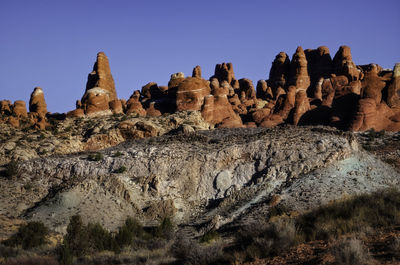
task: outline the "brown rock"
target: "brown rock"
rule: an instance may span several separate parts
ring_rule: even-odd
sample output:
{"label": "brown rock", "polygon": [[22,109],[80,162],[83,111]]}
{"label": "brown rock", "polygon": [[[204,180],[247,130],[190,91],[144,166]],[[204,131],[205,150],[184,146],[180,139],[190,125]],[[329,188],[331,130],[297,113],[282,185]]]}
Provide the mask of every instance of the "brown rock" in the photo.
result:
{"label": "brown rock", "polygon": [[109,102],[109,107],[111,110],[113,114],[122,114],[124,113],[122,103],[120,100],[113,100]]}
{"label": "brown rock", "polygon": [[263,120],[271,114],[271,109],[269,108],[262,108],[257,110],[252,113],[252,117],[255,123],[257,124],[261,124]]}
{"label": "brown rock", "polygon": [[256,98],[256,94],[252,81],[248,79],[244,78],[239,80],[239,89],[236,91],[235,92],[240,95],[243,93],[244,93],[244,99],[242,100],[255,100]]}
{"label": "brown rock", "polygon": [[307,60],[304,52],[301,46],[299,46],[293,56],[292,59],[290,66],[290,84],[294,86],[299,90],[302,89],[307,90],[310,85],[310,78],[308,74],[307,65]]}
{"label": "brown rock", "polygon": [[317,82],[321,77],[324,78],[328,78],[332,72],[332,59],[330,55],[329,48],[325,46],[321,46],[316,49],[306,49],[305,54],[307,59],[308,67],[308,72],[310,76],[312,83]]}
{"label": "brown rock", "polygon": [[[111,72],[108,59],[104,52],[99,52],[97,55],[97,59],[93,67],[93,71],[88,75],[88,80],[86,86],[86,93],[91,89],[96,88],[100,88],[104,90],[103,94],[107,94],[108,101],[117,100],[117,95],[113,78]],[[82,99],[82,104],[84,101]]]}
{"label": "brown rock", "polygon": [[340,46],[339,50],[338,51],[335,55],[333,59],[333,72],[337,75],[346,75],[349,80],[350,81],[354,81],[360,79],[361,74],[352,60],[351,52],[350,47],[346,46]]}
{"label": "brown rock", "polygon": [[296,93],[294,112],[293,115],[293,124],[297,126],[300,120],[303,115],[304,114],[311,109],[310,106],[309,100],[307,96],[306,91],[302,90],[301,90]]}
{"label": "brown rock", "polygon": [[260,99],[266,100],[270,100],[274,98],[274,96],[271,87],[270,88],[265,80],[260,80],[257,82],[256,91],[256,97]]}
{"label": "brown rock", "polygon": [[90,89],[86,92],[82,99],[82,104],[86,115],[91,116],[95,116],[108,115],[112,114],[111,110],[109,109],[109,105],[110,99],[107,91],[99,87],[98,87]]}
{"label": "brown rock", "polygon": [[367,99],[360,99],[358,103],[357,112],[350,126],[350,130],[355,131],[362,131],[367,130],[371,128],[373,128],[377,129],[376,122],[376,117],[377,113],[376,106],[376,102],[374,99],[370,98],[365,98]]}
{"label": "brown rock", "polygon": [[215,68],[214,76],[211,78],[216,78],[221,82],[225,80],[230,84],[233,85],[232,82],[233,82],[235,78],[234,74],[233,67],[232,63],[224,63],[220,64],[217,64]]}
{"label": "brown rock", "polygon": [[155,103],[156,102],[151,102],[149,106],[146,110],[147,117],[148,116],[155,117],[161,116],[162,114],[157,108],[156,110]]}
{"label": "brown rock", "polygon": [[280,52],[275,58],[275,59],[272,64],[272,66],[270,70],[268,83],[273,88],[271,89],[275,90],[279,87],[284,88],[286,87],[286,83],[288,79],[290,71],[290,61],[289,56],[285,53],[284,52]]}
{"label": "brown rock", "polygon": [[331,107],[334,99],[335,93],[335,91],[332,84],[331,79],[324,79],[321,86],[322,94],[322,102],[321,104],[322,106]]}
{"label": "brown rock", "polygon": [[85,115],[84,110],[79,108],[68,112],[66,116],[69,118],[71,118],[84,117]]}
{"label": "brown rock", "polygon": [[226,95],[219,95],[215,96],[209,95],[205,97],[205,103],[202,108],[202,115],[205,121],[214,124],[218,127],[225,128],[232,128],[243,127],[242,122],[239,116],[234,112],[232,107],[228,100]]}
{"label": "brown rock", "polygon": [[396,65],[394,66],[392,79],[388,88],[388,91],[387,102],[390,107],[393,107],[400,108],[400,63],[396,63]]}
{"label": "brown rock", "polygon": [[382,99],[382,91],[385,87],[387,83],[383,81],[381,77],[378,76],[378,69],[376,65],[375,64],[371,64],[369,68],[365,73],[364,71],[364,78],[361,82],[361,97],[364,98],[370,98],[375,100],[376,104],[380,103]]}
{"label": "brown rock", "polygon": [[145,116],[146,115],[146,111],[139,100],[140,96],[140,92],[136,90],[132,95],[128,101],[126,103],[126,113],[127,115],[132,114],[136,114],[141,116]]}
{"label": "brown rock", "polygon": [[163,92],[160,88],[155,82],[151,82],[142,87],[141,94],[141,95],[143,98],[143,100],[147,100],[151,99],[154,100],[159,99],[165,96],[165,91],[167,91],[168,89],[165,90],[165,87],[163,87]]}
{"label": "brown rock", "polygon": [[11,116],[9,117],[8,117],[6,121],[7,121],[7,123],[11,125],[11,126],[15,128],[19,128],[20,124],[19,119],[15,117]]}
{"label": "brown rock", "polygon": [[86,86],[86,90],[84,95],[81,100],[81,104],[86,114],[90,116],[108,115],[113,113],[109,108],[109,102],[117,99],[118,101],[114,82],[109,65],[108,59],[102,51],[97,54],[97,59],[94,65],[93,70],[88,76],[88,80]]}
{"label": "brown rock", "polygon": [[125,139],[138,139],[146,137],[151,137],[158,136],[159,131],[153,126],[149,123],[140,121],[137,122],[133,121],[124,121],[119,124],[118,127],[122,135]]}
{"label": "brown rock", "polygon": [[11,108],[12,107],[11,102],[10,100],[1,100],[0,103],[0,114],[9,116],[12,113]]}
{"label": "brown rock", "polygon": [[201,67],[197,65],[193,70],[192,75],[192,77],[201,78],[202,78],[201,71]]}
{"label": "brown rock", "polygon": [[31,94],[29,104],[29,111],[32,112],[36,113],[41,117],[45,117],[47,112],[47,106],[45,101],[44,94],[42,88],[38,87],[37,86]]}
{"label": "brown rock", "polygon": [[208,83],[206,80],[198,78],[188,77],[181,83],[179,85],[177,89],[176,103],[177,111],[196,110],[201,110],[201,106],[203,105],[204,101],[204,97],[210,94],[210,88]]}
{"label": "brown rock", "polygon": [[26,106],[25,102],[21,100],[16,100],[18,101],[15,101],[12,110],[13,108],[13,113],[16,117],[21,118],[21,117],[26,118],[28,117]]}

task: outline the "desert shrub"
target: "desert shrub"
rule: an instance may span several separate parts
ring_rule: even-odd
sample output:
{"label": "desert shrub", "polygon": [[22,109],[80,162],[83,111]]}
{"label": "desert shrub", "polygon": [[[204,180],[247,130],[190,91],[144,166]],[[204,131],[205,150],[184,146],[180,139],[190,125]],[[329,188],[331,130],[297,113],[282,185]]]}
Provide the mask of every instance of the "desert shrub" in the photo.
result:
{"label": "desert shrub", "polygon": [[87,252],[89,247],[88,232],[85,226],[84,226],[80,215],[75,215],[70,218],[70,221],[67,227],[67,233],[64,238],[64,243],[67,244],[73,256],[81,256]]}
{"label": "desert shrub", "polygon": [[123,226],[119,228],[119,230],[115,237],[116,243],[121,247],[132,244],[134,238],[137,237],[143,237],[145,233],[141,224],[135,219],[131,217],[128,217],[125,222]]}
{"label": "desert shrub", "polygon": [[367,195],[360,195],[346,200],[338,201],[326,206],[323,206],[311,212],[301,216],[297,220],[297,225],[300,233],[304,240],[327,239],[332,236],[336,237],[343,234],[357,232],[365,227],[378,228],[400,224],[400,191],[393,189],[389,190],[380,191]]}
{"label": "desert shrub", "polygon": [[171,248],[171,252],[178,261],[178,264],[192,265],[221,264],[230,264],[229,260],[224,254],[222,245],[218,244],[203,246],[195,241],[182,236],[178,236]]}
{"label": "desert shrub", "polygon": [[5,258],[15,257],[19,254],[19,250],[16,248],[11,247],[0,244],[0,257]]}
{"label": "desert shrub", "polygon": [[160,224],[156,228],[154,231],[154,236],[157,237],[168,239],[171,239],[172,236],[174,231],[174,226],[170,218],[168,217],[164,217]]}
{"label": "desert shrub", "polygon": [[272,223],[265,223],[261,222],[249,224],[249,225],[242,228],[237,235],[236,240],[237,244],[243,253],[245,260],[253,260],[256,258],[264,258],[277,255],[283,250],[294,245],[297,241],[296,229],[293,221],[289,220],[280,220]]}
{"label": "desert shrub", "polygon": [[112,156],[114,157],[118,157],[123,156],[123,153],[119,151],[115,152]]}
{"label": "desert shrub", "polygon": [[119,167],[116,171],[115,169],[115,173],[120,173],[118,174],[123,173],[127,170],[125,166],[123,166]]}
{"label": "desert shrub", "polygon": [[91,161],[99,161],[103,160],[104,157],[102,153],[97,152],[95,153],[89,154],[88,156],[88,160]]}
{"label": "desert shrub", "polygon": [[9,265],[58,265],[57,261],[55,259],[46,257],[35,257],[29,256],[31,257],[19,257],[7,259],[6,263],[4,264]]}
{"label": "desert shrub", "polygon": [[371,257],[361,241],[352,237],[351,239],[345,239],[341,240],[335,245],[331,251],[336,260],[336,264],[360,265],[371,264]]}
{"label": "desert shrub", "polygon": [[110,250],[112,246],[112,236],[110,232],[102,227],[99,223],[94,224],[90,223],[87,225],[87,229],[89,244],[89,248],[94,251],[97,251]]}
{"label": "desert shrub", "polygon": [[57,247],[56,251],[57,255],[57,258],[60,265],[71,265],[73,261],[73,255],[69,246],[68,242],[65,239],[64,241],[61,245]]}
{"label": "desert shrub", "polygon": [[46,243],[46,238],[48,234],[48,230],[42,222],[33,221],[21,226],[18,230],[17,233],[12,236],[8,239],[3,242],[6,246],[17,246],[21,245],[23,249],[29,249],[40,246]]}
{"label": "desert shrub", "polygon": [[14,160],[12,160],[7,164],[5,173],[4,174],[9,180],[18,174],[18,162]]}
{"label": "desert shrub", "polygon": [[201,236],[200,241],[200,243],[209,243],[213,241],[217,240],[221,237],[220,236],[218,232],[214,230],[211,230],[205,233],[205,234]]}

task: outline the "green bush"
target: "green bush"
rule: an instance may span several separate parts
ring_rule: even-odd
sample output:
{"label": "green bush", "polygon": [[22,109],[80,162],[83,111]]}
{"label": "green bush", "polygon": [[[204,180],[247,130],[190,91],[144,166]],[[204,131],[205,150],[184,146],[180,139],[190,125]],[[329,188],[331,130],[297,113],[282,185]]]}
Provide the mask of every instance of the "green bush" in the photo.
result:
{"label": "green bush", "polygon": [[88,232],[85,226],[84,226],[81,218],[80,215],[75,215],[70,218],[70,220],[69,224],[67,228],[67,233],[65,237],[64,238],[64,242],[68,245],[72,255],[80,257],[88,251],[89,244],[88,237]]}
{"label": "green bush", "polygon": [[120,247],[121,247],[132,244],[133,240],[136,236],[140,238],[145,236],[145,232],[143,229],[142,225],[135,219],[131,217],[128,217],[125,222],[124,224],[119,230],[115,237],[115,240]]}
{"label": "green bush", "polygon": [[33,221],[21,226],[18,230],[16,234],[11,237],[3,242],[6,246],[17,246],[21,245],[23,249],[29,249],[40,246],[46,243],[46,238],[48,234],[48,230],[42,222]]}
{"label": "green bush", "polygon": [[348,233],[357,232],[366,227],[378,228],[391,226],[400,224],[400,191],[392,189],[391,190],[379,191],[371,194],[355,196],[354,198],[335,202],[327,206],[323,206],[311,212],[301,216],[297,220],[297,225],[300,233],[305,240],[326,239],[333,236],[334,237]]}
{"label": "green bush", "polygon": [[170,239],[171,238],[174,231],[174,226],[170,218],[168,217],[164,217],[159,226],[154,230],[154,236],[157,237],[168,239]]}
{"label": "green bush", "polygon": [[123,173],[127,170],[125,166],[123,166],[119,167],[116,171],[115,169],[115,173],[120,173],[118,174]]}
{"label": "green bush", "polygon": [[123,153],[119,151],[115,152],[112,156],[114,157],[118,157],[123,156]]}
{"label": "green bush", "polygon": [[221,237],[220,236],[217,231],[213,230],[211,230],[209,231],[202,236],[201,235],[200,242],[201,243],[209,243],[213,241],[217,240]]}
{"label": "green bush", "polygon": [[58,261],[60,265],[71,265],[73,261],[73,256],[70,248],[68,242],[64,240],[63,244],[60,245],[56,250],[58,258]]}
{"label": "green bush", "polygon": [[98,251],[102,251],[111,249],[112,241],[112,236],[109,231],[105,229],[98,223],[94,224],[90,223],[87,226],[88,237],[89,241],[89,246],[91,250]]}
{"label": "green bush", "polygon": [[104,157],[102,153],[97,152],[95,153],[89,154],[88,156],[88,160],[91,161],[99,161],[103,160]]}

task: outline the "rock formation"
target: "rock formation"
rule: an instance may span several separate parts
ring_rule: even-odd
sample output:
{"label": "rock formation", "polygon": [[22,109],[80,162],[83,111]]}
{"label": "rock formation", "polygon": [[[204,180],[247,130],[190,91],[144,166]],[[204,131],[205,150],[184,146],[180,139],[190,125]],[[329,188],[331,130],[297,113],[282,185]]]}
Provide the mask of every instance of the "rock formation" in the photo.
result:
{"label": "rock formation", "polygon": [[[353,61],[350,48],[342,45],[332,59],[327,46],[304,50],[300,45],[290,59],[286,52],[280,52],[273,61],[268,80],[258,80],[256,90],[252,81],[246,78],[236,79],[232,63],[217,64],[213,75],[207,80],[203,79],[200,66],[194,66],[191,77],[187,77],[181,72],[172,74],[167,86],[161,86],[154,82],[146,83],[140,91],[135,91],[128,101],[117,98],[114,82],[106,55],[102,52],[98,53],[93,69],[88,78],[85,94],[76,104],[76,109],[67,113],[67,117],[95,116],[116,114],[123,115],[135,114],[141,116],[159,116],[184,111],[199,111],[206,122],[216,127],[271,127],[285,123],[297,125],[327,125],[346,130],[400,130],[400,64],[396,64],[393,70],[385,69],[375,64],[357,66]],[[4,100],[0,101],[1,120],[18,128],[20,119],[29,118],[30,124],[42,129],[48,126],[46,119],[47,110],[42,89],[36,87],[31,96],[28,115],[24,102],[17,101],[12,105],[10,101]],[[184,131],[190,131],[187,127]]]}
{"label": "rock formation", "polygon": [[30,97],[29,106],[29,111],[33,113],[37,113],[37,115],[41,117],[45,117],[47,112],[47,106],[45,101],[44,94],[42,88],[38,87],[36,87],[32,93]]}

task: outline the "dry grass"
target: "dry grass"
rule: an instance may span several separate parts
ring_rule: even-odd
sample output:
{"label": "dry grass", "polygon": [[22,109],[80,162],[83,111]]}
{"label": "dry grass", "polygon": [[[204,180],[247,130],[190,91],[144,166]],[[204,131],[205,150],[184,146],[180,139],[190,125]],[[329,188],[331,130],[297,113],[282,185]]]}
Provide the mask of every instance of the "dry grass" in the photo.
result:
{"label": "dry grass", "polygon": [[333,255],[335,258],[336,264],[351,265],[361,265],[372,264],[372,258],[369,254],[368,251],[361,240],[354,238],[344,239],[338,241],[331,250]]}

